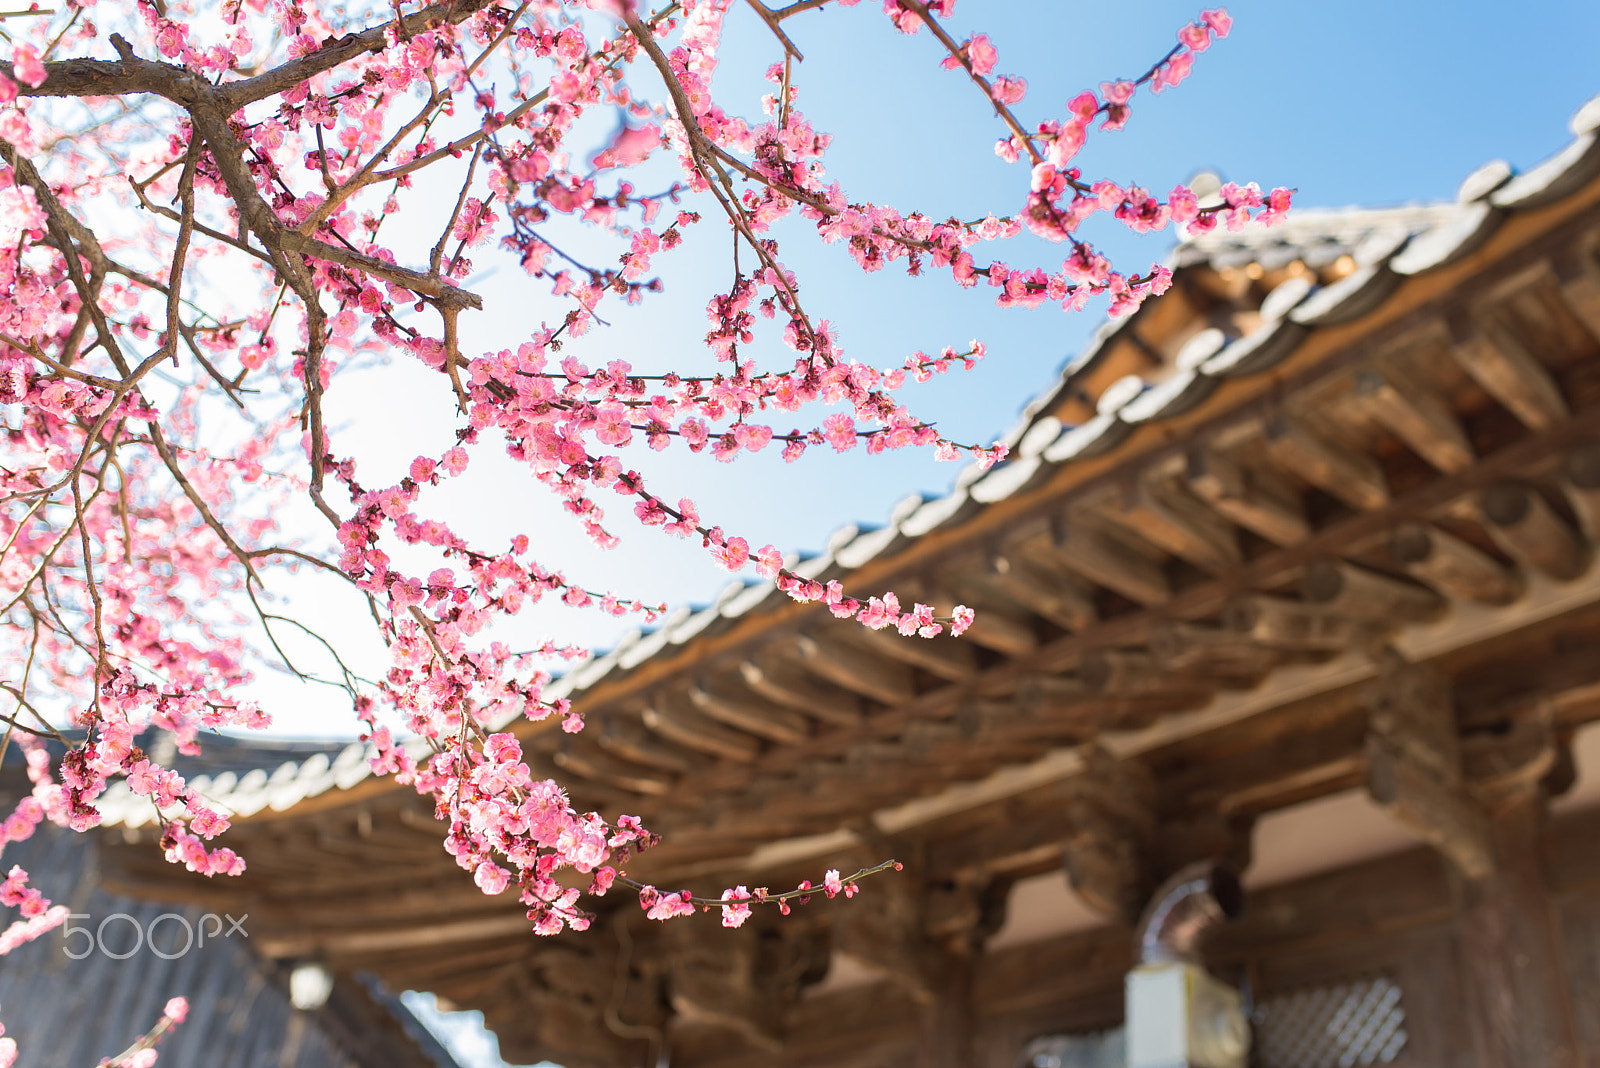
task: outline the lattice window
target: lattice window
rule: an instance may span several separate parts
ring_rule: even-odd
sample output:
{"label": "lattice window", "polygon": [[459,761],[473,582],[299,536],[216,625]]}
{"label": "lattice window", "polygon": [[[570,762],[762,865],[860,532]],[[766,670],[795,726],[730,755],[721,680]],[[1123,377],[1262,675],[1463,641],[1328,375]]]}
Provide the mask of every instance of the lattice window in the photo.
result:
{"label": "lattice window", "polygon": [[1256,1046],[1262,1068],[1346,1068],[1394,1062],[1407,1043],[1406,1019],[1399,986],[1390,978],[1380,976],[1309,988],[1264,999],[1257,1004],[1254,1018]]}

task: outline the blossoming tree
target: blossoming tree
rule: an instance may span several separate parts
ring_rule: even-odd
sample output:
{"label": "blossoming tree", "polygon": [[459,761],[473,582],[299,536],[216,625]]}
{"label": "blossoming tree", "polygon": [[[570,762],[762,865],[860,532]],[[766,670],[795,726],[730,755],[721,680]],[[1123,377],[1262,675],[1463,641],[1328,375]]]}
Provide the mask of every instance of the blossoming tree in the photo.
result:
{"label": "blossoming tree", "polygon": [[[795,598],[909,637],[961,632],[971,618],[799,577],[773,545],[757,548],[627,466],[626,447],[708,449],[722,460],[774,446],[790,461],[812,447],[929,448],[945,459],[1001,460],[1003,448],[951,442],[896,399],[900,386],[982,358],[981,344],[875,369],[847,358],[780,255],[772,230],[782,220],[846,247],[864,273],[893,267],[995,288],[1000,305],[1078,309],[1101,293],[1119,316],[1169,284],[1167,269],[1121,273],[1078,235],[1087,218],[1106,212],[1137,231],[1276,220],[1289,193],[1229,185],[1204,206],[1181,185],[1164,198],[1082,175],[1072,162],[1092,130],[1122,128],[1138,92],[1177,85],[1231,20],[1208,10],[1148,72],[1078,94],[1062,113],[1024,120],[1027,87],[982,34],[960,41],[945,28],[955,0],[884,0],[884,12],[903,33],[931,32],[951,69],[994,107],[1002,159],[1026,165],[1006,213],[967,223],[853,198],[823,168],[829,141],[798,108],[802,56],[786,29],[858,0],[743,1],[769,30],[771,92],[759,101],[727,101],[713,92],[724,19],[734,0],[461,0],[336,3],[319,0],[65,0],[59,9],[5,12],[11,62],[0,62],[0,403],[7,443],[0,464],[0,688],[6,692],[5,743],[24,750],[34,791],[0,826],[0,844],[26,838],[43,818],[86,831],[109,778],[123,776],[159,810],[167,859],[211,876],[239,873],[246,861],[215,841],[229,821],[133,744],[146,727],[166,728],[191,752],[201,730],[268,723],[251,692],[251,650],[302,624],[268,612],[259,594],[294,570],[324,570],[359,590],[389,651],[388,673],[368,684],[345,672],[344,686],[374,748],[373,767],[435,798],[450,852],[488,894],[517,884],[536,932],[586,926],[579,893],[556,882],[557,868],[576,867],[603,894],[650,835],[635,819],[573,812],[557,783],[534,780],[507,725],[519,716],[583,726],[564,701],[544,696],[557,647],[511,652],[492,626],[546,596],[578,609],[653,617],[660,608],[568,582],[531,529],[502,545],[475,544],[418,498],[462,473],[488,433],[603,547],[613,543],[600,501],[620,494],[644,524],[699,542],[728,571],[751,568]],[[667,301],[651,272],[692,227],[728,228],[733,280],[707,306],[716,375],[641,374],[624,359],[586,364],[584,338],[612,305]],[[454,446],[416,459],[396,485],[366,486],[323,412],[345,369],[376,352],[421,361],[455,404]],[[564,311],[502,352],[470,351],[462,327],[482,311],[470,255],[505,254]],[[21,915],[0,938],[0,953],[64,919],[13,867],[0,893]],[[1008,268],[987,250],[1026,229],[1065,248],[1058,267]],[[622,128],[594,154],[583,151],[574,124],[594,110],[622,113]],[[717,903],[732,926],[765,900],[785,909],[788,896],[729,890]],[[640,886],[641,902],[656,919],[696,910],[699,899]],[[428,742],[432,757],[417,762],[376,717],[382,711]],[[424,575],[397,564],[395,547],[427,546],[441,566]],[[156,1037],[184,1014],[179,1003],[122,1061],[148,1064]],[[321,532],[278,521],[287,501],[310,502]],[[655,193],[635,188],[665,160],[677,176]],[[811,429],[780,430],[768,415],[801,411]],[[856,878],[827,872],[822,891],[852,893]]]}

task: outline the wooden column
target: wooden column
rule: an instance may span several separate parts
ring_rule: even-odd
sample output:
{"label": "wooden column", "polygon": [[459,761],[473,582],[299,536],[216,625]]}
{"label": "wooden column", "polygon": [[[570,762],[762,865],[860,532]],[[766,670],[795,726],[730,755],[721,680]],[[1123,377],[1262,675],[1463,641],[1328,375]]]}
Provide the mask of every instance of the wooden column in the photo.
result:
{"label": "wooden column", "polygon": [[913,1068],[972,1068],[975,1064],[974,1040],[976,1020],[972,976],[986,938],[1001,927],[1009,884],[1005,881],[925,882],[910,874],[914,861],[903,874],[877,885],[836,911],[834,948],[878,967],[911,994],[918,1007],[918,1030]]}
{"label": "wooden column", "polygon": [[1579,1064],[1564,965],[1546,877],[1545,840],[1547,799],[1544,781],[1556,762],[1556,748],[1547,724],[1518,723],[1506,735],[1467,740],[1464,755],[1468,787],[1484,809],[1494,858],[1493,872],[1481,879],[1455,875],[1459,935],[1481,1059],[1484,1068],[1507,1068],[1533,1064],[1572,1068]]}
{"label": "wooden column", "polygon": [[1543,857],[1546,777],[1556,765],[1556,745],[1547,723],[1528,721],[1504,724],[1499,732],[1459,737],[1448,681],[1432,666],[1408,664],[1392,651],[1384,651],[1379,681],[1364,694],[1371,716],[1367,748],[1369,788],[1375,800],[1395,818],[1440,850],[1451,863],[1463,985],[1467,993],[1462,1020],[1473,1032],[1480,1068],[1519,1068],[1530,1064],[1574,1068],[1578,1063],[1568,992],[1550,904]]}
{"label": "wooden column", "polygon": [[972,979],[973,960],[967,957],[947,960],[931,984],[930,996],[920,1011],[918,1043],[913,1068],[971,1068],[975,1065],[974,1048],[975,1016]]}

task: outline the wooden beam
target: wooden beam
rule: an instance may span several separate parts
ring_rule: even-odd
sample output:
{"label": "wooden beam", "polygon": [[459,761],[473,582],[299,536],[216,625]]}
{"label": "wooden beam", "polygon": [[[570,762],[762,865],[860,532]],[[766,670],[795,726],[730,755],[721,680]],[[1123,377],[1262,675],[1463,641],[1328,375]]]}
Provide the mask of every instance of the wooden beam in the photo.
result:
{"label": "wooden beam", "polygon": [[1434,394],[1413,381],[1399,378],[1395,371],[1371,366],[1355,372],[1355,396],[1359,407],[1376,422],[1390,430],[1420,456],[1440,471],[1449,472],[1463,470],[1474,462],[1474,451],[1458,420]]}
{"label": "wooden beam", "polygon": [[761,743],[755,738],[729,729],[696,711],[686,695],[663,690],[657,693],[642,713],[642,720],[646,727],[670,741],[691,749],[743,763],[754,761],[761,750]]}
{"label": "wooden beam", "polygon": [[1111,589],[1140,604],[1153,605],[1166,601],[1171,595],[1170,585],[1160,564],[1117,540],[1101,529],[1076,517],[1072,519],[1063,516],[1058,518],[1052,529],[1053,548],[1060,564],[1093,582]]}
{"label": "wooden beam", "polygon": [[1064,813],[1068,829],[1063,843],[1063,863],[1071,886],[1089,907],[1118,923],[1135,923],[1154,883],[1148,855],[1156,833],[1155,785],[1147,769],[1135,762],[1118,760],[1099,745],[1085,745],[1078,749],[1084,760],[1084,771],[1067,783]]}
{"label": "wooden beam", "polygon": [[[963,638],[1012,658],[1027,656],[1039,647],[1040,640],[1030,617],[995,599],[982,597],[983,590],[969,590],[962,588],[960,592],[977,593],[977,597],[960,597],[940,583],[916,578],[897,583],[904,596],[932,604],[940,614],[948,614],[956,604],[964,603],[975,610],[976,616]],[[1036,529],[1045,525],[1041,522]]]}
{"label": "wooden beam", "polygon": [[1389,502],[1389,493],[1382,469],[1371,457],[1325,440],[1296,418],[1285,413],[1267,423],[1263,436],[1266,449],[1274,461],[1307,482],[1320,488],[1358,510],[1371,510],[1384,507]]}
{"label": "wooden beam", "polygon": [[1216,678],[1258,678],[1289,656],[1288,652],[1251,641],[1237,630],[1179,622],[1167,622],[1152,628],[1148,646],[1157,664],[1165,671],[1186,673]]}
{"label": "wooden beam", "polygon": [[1364,645],[1372,631],[1371,625],[1365,621],[1331,611],[1325,606],[1264,595],[1245,595],[1230,600],[1223,608],[1223,625],[1263,645],[1280,649],[1314,651],[1340,651]]}
{"label": "wooden beam", "polygon": [[1040,640],[1034,626],[1025,616],[1011,612],[993,604],[973,604],[975,618],[964,636],[979,645],[1014,659],[1029,655],[1039,648]]}
{"label": "wooden beam", "polygon": [[1444,854],[1468,878],[1483,878],[1493,870],[1493,855],[1488,836],[1488,826],[1479,808],[1458,788],[1452,788],[1376,736],[1370,739],[1366,752],[1368,789],[1374,801],[1395,819]]}
{"label": "wooden beam", "polygon": [[810,734],[811,722],[798,713],[767,701],[747,690],[738,679],[723,677],[718,679],[703,678],[689,688],[688,697],[698,710],[727,726],[782,744],[796,744],[805,740]]}
{"label": "wooden beam", "polygon": [[1562,487],[1578,518],[1587,538],[1591,543],[1600,542],[1600,442],[1589,442],[1574,448],[1564,459],[1562,467],[1563,482]]}
{"label": "wooden beam", "polygon": [[822,682],[786,658],[771,652],[758,652],[740,664],[740,672],[746,685],[754,692],[768,700],[811,716],[830,725],[851,728],[859,726],[862,718],[861,702],[858,696],[846,690]]}
{"label": "wooden beam", "polygon": [[1208,685],[1192,676],[1175,676],[1164,670],[1149,652],[1131,650],[1097,650],[1087,653],[1079,664],[1078,675],[1091,692],[1104,697],[1120,697],[1173,696],[1175,702],[1181,698],[1199,704],[1208,699],[1215,684]]}
{"label": "wooden beam", "polygon": [[971,677],[978,669],[976,654],[972,645],[947,635],[926,639],[916,635],[904,636],[894,627],[877,630],[846,622],[840,630],[841,635],[873,652],[921,669],[949,682],[960,682]]}
{"label": "wooden beam", "polygon": [[1001,552],[988,557],[981,582],[1000,595],[1069,631],[1081,631],[1092,625],[1099,616],[1090,593],[1077,583],[1047,566],[1041,566],[1022,552]]}
{"label": "wooden beam", "polygon": [[1562,301],[1568,307],[1596,341],[1600,343],[1600,267],[1595,264],[1592,245],[1587,248],[1579,248],[1557,259],[1554,266]]}
{"label": "wooden beam", "polygon": [[1310,535],[1310,528],[1301,505],[1291,489],[1267,475],[1242,467],[1219,453],[1195,448],[1187,454],[1185,477],[1191,489],[1218,512],[1269,541],[1281,546],[1296,544]]}
{"label": "wooden beam", "polygon": [[1515,415],[1525,425],[1535,430],[1548,428],[1567,416],[1568,408],[1559,388],[1546,368],[1513,334],[1496,324],[1472,321],[1462,315],[1449,320],[1451,352],[1459,364],[1492,396]]}
{"label": "wooden beam", "polygon": [[639,716],[620,712],[590,718],[588,730],[599,745],[619,757],[646,766],[677,774],[684,774],[704,766],[704,759],[695,754],[665,743],[663,739],[643,728]]}
{"label": "wooden beam", "polygon": [[836,914],[834,937],[835,949],[881,970],[925,1004],[932,996],[934,953],[923,933],[925,887],[921,879],[909,871],[904,871],[872,888]]}
{"label": "wooden beam", "polygon": [[1211,571],[1227,568],[1243,560],[1234,526],[1217,512],[1165,480],[1148,478],[1128,483],[1108,495],[1107,515],[1120,525],[1142,537],[1164,551]]}
{"label": "wooden beam", "polygon": [[1589,564],[1590,550],[1568,523],[1553,510],[1538,491],[1524,482],[1504,481],[1488,487],[1483,494],[1480,504],[1491,534],[1506,551],[1525,564],[1557,580],[1571,580],[1582,574]]}
{"label": "wooden beam", "polygon": [[807,670],[835,684],[890,706],[898,705],[913,698],[916,692],[911,669],[904,664],[876,655],[858,647],[828,637],[801,634],[796,640],[796,645]]}
{"label": "wooden beam", "polygon": [[1525,584],[1519,572],[1502,564],[1477,548],[1433,526],[1421,524],[1405,524],[1396,529],[1390,543],[1391,556],[1411,575],[1454,598],[1496,605],[1509,604],[1522,595]]}
{"label": "wooden beam", "polygon": [[611,784],[634,792],[651,796],[662,796],[670,790],[675,780],[670,774],[636,765],[613,756],[591,743],[568,737],[550,756],[556,765],[569,773]]}
{"label": "wooden beam", "polygon": [[1459,739],[1449,684],[1437,667],[1405,663],[1397,654],[1386,652],[1380,656],[1380,678],[1361,692],[1368,710],[1370,729],[1366,745],[1368,788],[1373,800],[1396,820],[1439,850],[1469,879],[1485,878],[1495,869],[1488,822],[1479,806],[1467,793],[1463,785]]}
{"label": "wooden beam", "polygon": [[1393,578],[1341,560],[1325,559],[1309,564],[1302,585],[1302,592],[1308,602],[1333,613],[1371,621],[1420,621],[1436,618],[1445,608],[1444,599],[1432,589],[1405,580]]}

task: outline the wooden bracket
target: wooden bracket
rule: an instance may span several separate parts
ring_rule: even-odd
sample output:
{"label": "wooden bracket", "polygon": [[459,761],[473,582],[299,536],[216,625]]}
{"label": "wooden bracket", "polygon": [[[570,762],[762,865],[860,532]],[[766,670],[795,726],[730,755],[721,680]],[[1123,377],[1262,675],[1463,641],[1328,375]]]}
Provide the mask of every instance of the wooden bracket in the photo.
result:
{"label": "wooden bracket", "polygon": [[1369,733],[1366,746],[1368,789],[1375,802],[1402,824],[1439,850],[1469,879],[1483,879],[1493,873],[1494,863],[1489,824],[1480,806],[1464,787],[1460,744],[1448,680],[1433,666],[1410,664],[1390,649],[1380,654],[1380,678],[1361,695],[1369,710]]}

